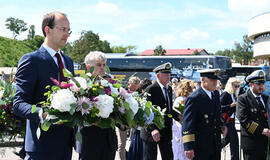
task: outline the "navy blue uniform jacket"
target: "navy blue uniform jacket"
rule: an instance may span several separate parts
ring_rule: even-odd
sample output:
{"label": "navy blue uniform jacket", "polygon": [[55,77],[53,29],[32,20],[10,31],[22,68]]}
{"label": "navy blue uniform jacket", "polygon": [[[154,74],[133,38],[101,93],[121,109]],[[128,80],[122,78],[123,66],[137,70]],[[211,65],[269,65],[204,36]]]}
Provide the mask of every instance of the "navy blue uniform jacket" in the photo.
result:
{"label": "navy blue uniform jacket", "polygon": [[221,119],[220,121],[221,115],[221,110],[220,99],[218,91],[214,91],[213,101],[211,100],[204,90],[200,87],[189,96],[185,102],[185,107],[183,117],[182,131],[184,147],[185,151],[194,149],[196,159],[197,158],[204,157],[209,157],[206,155],[220,154],[221,148]]}
{"label": "navy blue uniform jacket", "polygon": [[[31,113],[32,104],[36,104],[46,99],[45,98],[44,93],[46,92],[45,87],[48,85],[53,85],[51,78],[59,79],[60,76],[58,67],[55,62],[51,56],[44,47],[41,46],[40,49],[34,52],[26,54],[20,59],[17,70],[16,75],[16,89],[14,101],[14,112],[17,116],[28,119],[27,120],[25,143],[25,148],[26,152],[45,153],[53,154],[62,152],[67,154],[71,152],[74,144],[73,129],[62,125],[55,125],[51,126],[47,132],[42,131],[39,139],[37,139],[36,132],[40,122],[38,114],[39,109],[41,108],[37,107],[36,113]],[[74,74],[74,69],[72,59],[62,53],[64,59],[65,65],[68,70]]]}

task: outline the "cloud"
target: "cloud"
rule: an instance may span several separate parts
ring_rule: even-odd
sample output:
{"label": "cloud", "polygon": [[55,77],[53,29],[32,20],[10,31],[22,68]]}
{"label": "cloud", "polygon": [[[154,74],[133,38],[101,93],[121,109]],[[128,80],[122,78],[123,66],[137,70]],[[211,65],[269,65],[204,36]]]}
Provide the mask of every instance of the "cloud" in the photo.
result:
{"label": "cloud", "polygon": [[195,41],[208,40],[210,37],[208,32],[200,31],[199,30],[195,28],[191,28],[190,30],[185,31],[181,33],[180,34],[181,39]]}
{"label": "cloud", "polygon": [[101,40],[107,40],[109,42],[116,42],[121,40],[120,37],[116,36],[118,35],[112,34],[99,33],[98,35],[99,35]]}
{"label": "cloud", "polygon": [[120,10],[116,4],[110,3],[106,3],[102,1],[101,1],[96,4],[94,10],[95,8],[96,13],[101,14],[109,15],[111,16],[115,16],[120,14],[119,10]]}
{"label": "cloud", "polygon": [[268,0],[228,0],[228,8],[231,12],[235,12],[240,13],[243,15],[246,14],[250,16],[254,16],[261,13],[268,11],[269,11],[270,7],[270,1]]}
{"label": "cloud", "polygon": [[146,42],[147,46],[151,46],[151,48],[158,46],[156,45],[161,45],[164,47],[162,48],[167,48],[169,46],[173,43],[174,43],[176,39],[174,35],[175,34],[168,33],[170,34],[157,34],[150,38],[145,39],[144,42],[145,44]]}
{"label": "cloud", "polygon": [[218,39],[217,43],[220,45],[223,45],[225,42],[225,40],[223,39]]}
{"label": "cloud", "polygon": [[138,23],[123,24],[125,25],[123,25],[118,28],[116,28],[116,32],[117,31],[125,33],[130,30],[133,29],[135,29],[141,26],[141,24],[137,22]]}

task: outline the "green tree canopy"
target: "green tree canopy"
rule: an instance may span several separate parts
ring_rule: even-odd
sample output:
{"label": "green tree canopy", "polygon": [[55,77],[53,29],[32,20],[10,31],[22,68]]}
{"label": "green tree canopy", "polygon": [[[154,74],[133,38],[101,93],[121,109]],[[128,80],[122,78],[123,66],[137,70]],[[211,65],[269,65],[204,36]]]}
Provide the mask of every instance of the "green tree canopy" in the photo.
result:
{"label": "green tree canopy", "polygon": [[217,51],[216,54],[219,55],[227,56],[234,60],[238,63],[245,65],[246,65],[252,60],[253,56],[253,45],[251,41],[249,40],[247,35],[244,35],[241,43],[237,42],[234,43],[234,45],[233,49],[229,50],[230,49],[226,49],[223,51]]}
{"label": "green tree canopy", "polygon": [[111,47],[113,53],[135,53],[136,51],[136,46],[129,45],[125,47],[121,45],[119,46],[115,46]]}
{"label": "green tree canopy", "polygon": [[12,18],[14,17],[10,17],[6,19],[6,24],[4,24],[8,27],[6,28],[13,32],[13,39],[17,39],[15,38],[21,33],[19,32],[23,32],[27,30],[28,29],[26,25],[28,24],[26,23],[22,20],[17,18],[18,19]]}
{"label": "green tree canopy", "polygon": [[191,54],[194,55],[200,55],[200,52],[197,50],[196,50]]}
{"label": "green tree canopy", "polygon": [[3,37],[0,36],[0,66],[3,67],[16,67],[21,57],[26,53],[34,51],[24,42]]}
{"label": "green tree canopy", "polygon": [[101,41],[98,34],[96,34],[91,31],[83,31],[81,32],[81,36],[78,40],[74,41],[72,48],[72,52],[70,53],[68,53],[73,60],[75,62],[79,63],[83,62],[86,55],[91,51],[101,51],[105,53],[112,53],[109,42],[105,41]]}
{"label": "green tree canopy", "polygon": [[165,55],[166,51],[166,50],[162,48],[162,45],[158,45],[154,50],[154,54],[153,55],[157,56],[161,56]]}
{"label": "green tree canopy", "polygon": [[27,37],[29,38],[27,39],[33,39],[35,36],[35,26],[33,25],[31,25],[29,29],[29,32]]}

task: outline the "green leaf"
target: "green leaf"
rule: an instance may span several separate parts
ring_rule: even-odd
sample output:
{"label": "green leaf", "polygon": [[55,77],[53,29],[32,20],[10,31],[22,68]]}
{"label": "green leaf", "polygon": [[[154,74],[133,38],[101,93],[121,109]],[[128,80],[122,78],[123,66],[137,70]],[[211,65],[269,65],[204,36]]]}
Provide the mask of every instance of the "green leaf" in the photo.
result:
{"label": "green leaf", "polygon": [[119,88],[123,85],[119,83],[115,83],[114,85],[113,83],[113,87],[118,88]]}
{"label": "green leaf", "polygon": [[74,77],[73,76],[71,72],[65,68],[64,67],[63,72],[64,76],[70,78]]}
{"label": "green leaf", "polygon": [[76,137],[76,141],[77,139],[82,145],[82,136],[80,132],[77,132],[75,136]]}
{"label": "green leaf", "polygon": [[88,75],[85,74],[82,74],[79,76],[85,79],[88,79]]}
{"label": "green leaf", "polygon": [[172,118],[172,115],[170,114],[166,115],[170,118]]}
{"label": "green leaf", "polygon": [[72,103],[71,105],[70,103],[70,107],[71,107],[69,112],[72,116],[75,112],[77,107],[76,103]]}
{"label": "green leaf", "polygon": [[106,73],[110,74],[111,72],[110,73],[110,69],[107,65],[105,66],[106,72]]}
{"label": "green leaf", "polygon": [[147,101],[146,105],[145,106],[145,107],[150,108],[152,107],[152,102],[151,101]]}
{"label": "green leaf", "polygon": [[94,69],[94,66],[91,66],[89,72],[92,73],[93,73]]}
{"label": "green leaf", "polygon": [[36,108],[37,106],[36,105],[32,105],[32,112],[31,110],[32,114],[36,112]]}
{"label": "green leaf", "polygon": [[[61,89],[60,88],[59,86],[52,86],[51,89],[53,92],[56,92]],[[49,90],[49,92],[50,92],[50,91]]]}
{"label": "green leaf", "polygon": [[109,119],[105,119],[101,118],[98,122],[98,125],[102,128],[110,128],[111,126],[111,120]]}
{"label": "green leaf", "polygon": [[48,131],[48,130],[50,127],[51,123],[45,120],[44,123],[41,124],[41,129],[44,131]]}

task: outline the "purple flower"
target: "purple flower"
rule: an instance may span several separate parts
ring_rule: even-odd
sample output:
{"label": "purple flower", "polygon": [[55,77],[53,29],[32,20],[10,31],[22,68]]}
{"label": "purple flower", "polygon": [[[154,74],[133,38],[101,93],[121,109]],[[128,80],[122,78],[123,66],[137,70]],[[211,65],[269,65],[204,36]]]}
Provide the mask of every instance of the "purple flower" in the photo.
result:
{"label": "purple flower", "polygon": [[128,91],[121,87],[120,90],[119,94],[125,98],[126,100],[130,95],[128,93]]}
{"label": "purple flower", "polygon": [[114,84],[119,83],[117,81],[110,78],[108,79],[107,79],[109,83]]}
{"label": "purple flower", "polygon": [[104,87],[104,90],[105,94],[110,95],[111,93],[111,88],[109,87]]}
{"label": "purple flower", "polygon": [[78,98],[77,105],[78,103],[78,106],[76,110],[77,111],[81,111],[82,115],[87,114],[89,114],[89,112],[93,107],[93,105],[89,98],[83,97],[82,98]]}

